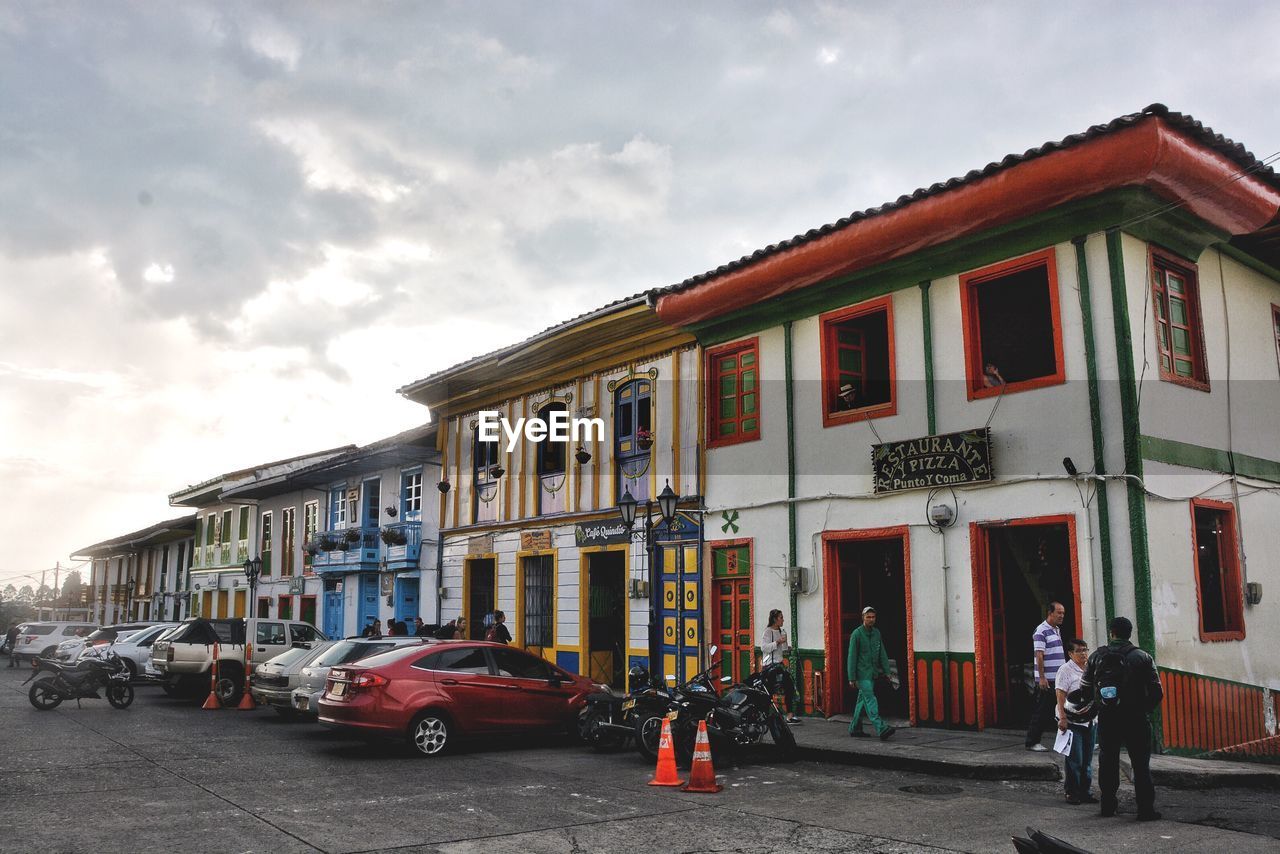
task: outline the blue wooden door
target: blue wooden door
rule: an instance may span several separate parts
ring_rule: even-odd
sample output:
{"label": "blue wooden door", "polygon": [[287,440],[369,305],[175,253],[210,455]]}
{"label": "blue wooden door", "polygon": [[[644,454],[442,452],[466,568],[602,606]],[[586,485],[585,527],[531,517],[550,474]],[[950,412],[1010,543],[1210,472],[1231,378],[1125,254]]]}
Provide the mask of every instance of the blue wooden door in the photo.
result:
{"label": "blue wooden door", "polygon": [[671,526],[658,524],[656,556],[658,562],[659,602],[658,610],[661,654],[661,661],[650,665],[651,672],[663,676],[674,675],[681,684],[700,671],[702,664],[702,601],[699,540],[697,522],[687,514],[679,513]]}
{"label": "blue wooden door", "polygon": [[379,611],[378,603],[379,593],[378,579],[376,574],[366,574],[360,574],[357,631],[361,632],[376,619],[378,619]]}
{"label": "blue wooden door", "polygon": [[323,630],[327,637],[334,639],[343,638],[343,595],[341,591],[330,591],[324,593],[324,623]]}
{"label": "blue wooden door", "polygon": [[414,619],[419,616],[419,578],[396,578],[395,583],[395,618],[404,622],[411,627],[414,623]]}

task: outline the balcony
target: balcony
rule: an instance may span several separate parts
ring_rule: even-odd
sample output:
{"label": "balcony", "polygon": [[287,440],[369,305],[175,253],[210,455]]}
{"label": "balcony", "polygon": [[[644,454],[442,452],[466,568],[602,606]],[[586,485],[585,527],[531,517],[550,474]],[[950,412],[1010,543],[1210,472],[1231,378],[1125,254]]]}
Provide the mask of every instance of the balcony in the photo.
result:
{"label": "balcony", "polygon": [[417,521],[408,521],[383,525],[379,537],[383,543],[387,568],[392,571],[418,569],[421,546],[421,523]]}
{"label": "balcony", "polygon": [[312,557],[311,568],[315,573],[373,571],[379,568],[382,544],[377,528],[347,528],[330,530],[317,533],[311,543],[307,544],[308,549],[317,548]]}

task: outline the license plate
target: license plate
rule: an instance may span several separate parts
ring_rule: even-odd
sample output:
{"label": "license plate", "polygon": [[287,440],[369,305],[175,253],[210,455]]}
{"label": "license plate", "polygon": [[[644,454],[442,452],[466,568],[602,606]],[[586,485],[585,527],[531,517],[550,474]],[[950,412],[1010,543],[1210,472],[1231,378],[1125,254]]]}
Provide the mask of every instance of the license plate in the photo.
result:
{"label": "license plate", "polygon": [[295,708],[302,711],[306,711],[309,705],[309,701],[307,697],[294,697],[294,704]]}
{"label": "license plate", "polygon": [[345,695],[347,684],[342,682],[339,682],[334,685],[330,692],[330,695],[335,698],[340,698]]}
{"label": "license plate", "polygon": [[622,705],[622,710],[626,711],[634,708],[636,704],[636,700],[632,699],[630,700],[626,700]]}
{"label": "license plate", "polygon": [[679,715],[679,710],[671,710],[666,716],[667,719],[673,721],[677,719]]}

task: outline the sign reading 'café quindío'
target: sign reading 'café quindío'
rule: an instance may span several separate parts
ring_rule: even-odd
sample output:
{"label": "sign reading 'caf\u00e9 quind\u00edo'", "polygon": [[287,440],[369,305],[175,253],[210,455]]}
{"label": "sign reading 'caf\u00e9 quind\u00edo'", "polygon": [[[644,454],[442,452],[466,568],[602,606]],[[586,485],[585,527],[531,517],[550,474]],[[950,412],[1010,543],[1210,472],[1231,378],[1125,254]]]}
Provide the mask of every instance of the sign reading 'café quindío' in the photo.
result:
{"label": "sign reading 'caf\u00e9 quind\u00edo'", "polygon": [[989,429],[985,428],[924,437],[911,440],[874,445],[872,450],[875,493],[990,481],[993,477]]}

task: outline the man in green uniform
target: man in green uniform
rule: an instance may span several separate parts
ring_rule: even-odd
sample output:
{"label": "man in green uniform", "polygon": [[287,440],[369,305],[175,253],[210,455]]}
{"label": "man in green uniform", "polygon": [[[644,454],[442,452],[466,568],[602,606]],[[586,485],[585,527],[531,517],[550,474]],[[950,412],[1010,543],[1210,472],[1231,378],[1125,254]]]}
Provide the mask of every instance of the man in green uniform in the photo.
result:
{"label": "man in green uniform", "polygon": [[847,650],[846,663],[848,683],[858,688],[858,697],[848,734],[854,737],[868,737],[861,727],[861,717],[864,711],[876,730],[881,740],[886,740],[894,734],[895,728],[884,723],[880,716],[874,690],[874,680],[880,676],[889,677],[890,664],[880,632],[875,628],[876,612],[872,605],[863,608],[863,624],[852,632]]}

